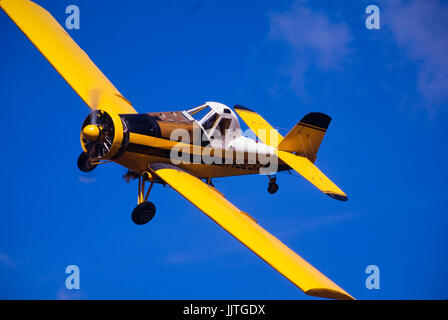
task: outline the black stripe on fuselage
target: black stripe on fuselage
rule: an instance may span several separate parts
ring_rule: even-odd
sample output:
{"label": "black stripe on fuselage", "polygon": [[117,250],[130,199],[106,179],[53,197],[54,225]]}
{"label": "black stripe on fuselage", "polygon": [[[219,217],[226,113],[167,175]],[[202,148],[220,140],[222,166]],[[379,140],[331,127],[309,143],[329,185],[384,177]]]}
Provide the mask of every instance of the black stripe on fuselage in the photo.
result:
{"label": "black stripe on fuselage", "polygon": [[170,150],[165,149],[161,148],[147,146],[133,143],[129,143],[125,151],[141,154],[153,156],[156,156],[164,158],[170,158]]}
{"label": "black stripe on fuselage", "polygon": [[[264,164],[264,165],[257,160],[255,163],[249,163],[245,158],[243,163],[238,163],[234,158],[232,163],[225,163],[228,158],[222,157],[220,159],[221,163],[218,162],[214,163],[205,163],[202,156],[188,153],[188,158],[186,164],[204,164],[234,167],[241,169],[254,170],[263,167],[268,167],[268,164]],[[125,151],[139,154],[151,156],[155,156],[167,159],[171,159],[171,150],[162,148],[154,147],[132,143],[129,143]],[[283,171],[291,169],[289,166],[280,164],[278,167],[278,171]]]}

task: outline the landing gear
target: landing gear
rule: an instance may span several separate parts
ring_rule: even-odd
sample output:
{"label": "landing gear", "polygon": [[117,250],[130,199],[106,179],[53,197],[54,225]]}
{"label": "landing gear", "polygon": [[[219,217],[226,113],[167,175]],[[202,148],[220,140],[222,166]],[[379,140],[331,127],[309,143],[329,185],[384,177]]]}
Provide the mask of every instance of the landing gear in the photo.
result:
{"label": "landing gear", "polygon": [[79,169],[84,172],[89,172],[96,168],[97,164],[92,164],[91,162],[92,160],[87,153],[83,152],[82,152],[78,158],[77,164]]}
{"label": "landing gear", "polygon": [[269,177],[269,180],[268,189],[267,189],[270,194],[274,194],[278,191],[279,187],[277,183],[276,184],[276,179],[275,175],[274,177],[267,176]]}
{"label": "landing gear", "polygon": [[152,220],[154,216],[156,211],[156,207],[155,206],[152,202],[146,201],[145,201],[136,206],[132,213],[132,219],[135,224],[139,225],[143,225],[147,223]]}
{"label": "landing gear", "polygon": [[[149,172],[145,172],[139,177],[138,186],[138,204],[135,208],[132,213],[132,219],[134,223],[138,225],[142,225],[147,223],[152,220],[155,214],[156,210],[155,206],[151,201],[146,201],[152,188],[154,183],[154,180]],[[151,183],[145,195],[145,181],[151,181]]]}

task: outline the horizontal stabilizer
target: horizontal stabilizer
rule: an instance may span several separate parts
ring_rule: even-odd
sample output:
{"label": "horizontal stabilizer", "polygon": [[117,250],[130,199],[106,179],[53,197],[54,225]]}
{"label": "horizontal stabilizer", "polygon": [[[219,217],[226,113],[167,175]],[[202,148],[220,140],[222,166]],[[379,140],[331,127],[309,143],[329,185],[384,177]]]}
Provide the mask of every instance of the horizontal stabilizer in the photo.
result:
{"label": "horizontal stabilizer", "polygon": [[233,107],[235,111],[243,120],[259,139],[262,142],[272,147],[276,148],[283,138],[278,132],[278,131],[271,126],[268,122],[257,113],[248,108],[238,105],[236,105]]}
{"label": "horizontal stabilizer", "polygon": [[310,160],[305,157],[299,156],[288,152],[282,151],[276,151],[277,157],[283,161],[321,191],[331,197],[338,200],[343,201],[347,201],[348,199],[347,195],[337,186],[318,169]]}

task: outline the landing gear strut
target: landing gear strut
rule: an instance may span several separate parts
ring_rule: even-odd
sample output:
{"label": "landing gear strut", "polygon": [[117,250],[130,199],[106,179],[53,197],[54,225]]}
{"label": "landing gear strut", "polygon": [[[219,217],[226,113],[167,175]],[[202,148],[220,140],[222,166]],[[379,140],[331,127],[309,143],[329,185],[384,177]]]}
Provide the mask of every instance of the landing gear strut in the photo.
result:
{"label": "landing gear strut", "polygon": [[267,189],[270,194],[274,194],[278,191],[279,187],[277,183],[276,182],[276,178],[277,177],[273,176],[274,177],[268,176],[269,180],[268,189]]}
{"label": "landing gear strut", "polygon": [[79,169],[84,172],[89,172],[96,168],[97,164],[92,164],[92,160],[87,153],[83,152],[82,152],[78,158],[77,164]]}
{"label": "landing gear strut", "polygon": [[[152,220],[155,214],[156,210],[155,206],[151,201],[146,201],[152,188],[154,183],[154,180],[148,172],[144,172],[142,176],[139,176],[138,187],[138,204],[133,211],[131,216],[134,223],[138,225],[143,225],[147,223]],[[151,181],[151,183],[145,195],[145,181]]]}

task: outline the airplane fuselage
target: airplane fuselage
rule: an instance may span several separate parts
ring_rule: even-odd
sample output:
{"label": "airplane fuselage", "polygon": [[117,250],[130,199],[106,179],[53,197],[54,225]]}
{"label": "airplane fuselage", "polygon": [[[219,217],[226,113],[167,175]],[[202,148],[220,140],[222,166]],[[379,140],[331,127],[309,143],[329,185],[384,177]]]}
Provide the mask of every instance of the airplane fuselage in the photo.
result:
{"label": "airplane fuselage", "polygon": [[[237,116],[228,106],[215,102],[208,102],[204,105],[185,111],[176,111],[134,114],[116,114],[106,109],[93,111],[84,122],[81,135],[81,143],[85,151],[91,159],[102,160],[112,160],[134,172],[140,174],[148,170],[151,163],[166,163],[173,164],[201,178],[208,178],[252,174],[274,174],[278,171],[286,170],[290,167],[277,158],[274,148],[261,142],[243,135]],[[94,133],[94,137],[89,138]]]}
{"label": "airplane fuselage", "polygon": [[[133,171],[140,173],[148,169],[148,164],[155,163],[172,163],[199,177],[208,178],[239,175],[256,174],[260,173],[260,168],[266,174],[289,169],[287,165],[277,159],[272,148],[263,143],[242,135],[234,137],[228,141],[217,144],[204,138],[205,134],[200,127],[194,124],[175,122],[171,116],[179,116],[178,112],[162,112],[158,113],[131,115],[121,115],[122,119],[127,122],[129,133],[129,140],[121,155],[113,160]],[[177,141],[174,131],[180,129],[184,130],[188,135],[187,141]],[[279,166],[272,166],[275,162]],[[161,120],[163,118],[171,120]],[[196,140],[195,136],[200,136]]]}

